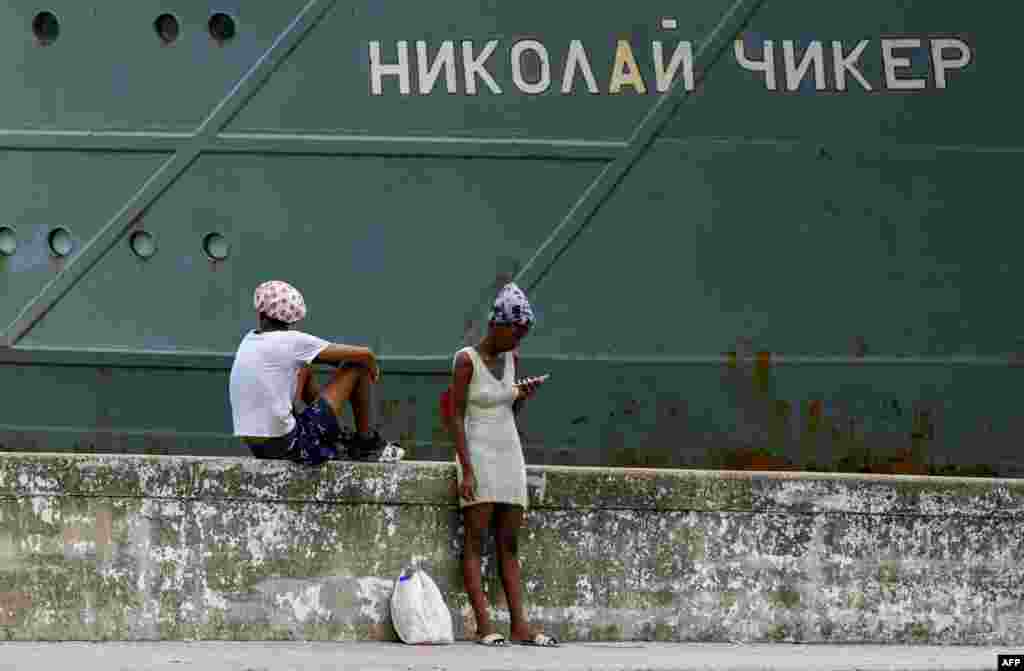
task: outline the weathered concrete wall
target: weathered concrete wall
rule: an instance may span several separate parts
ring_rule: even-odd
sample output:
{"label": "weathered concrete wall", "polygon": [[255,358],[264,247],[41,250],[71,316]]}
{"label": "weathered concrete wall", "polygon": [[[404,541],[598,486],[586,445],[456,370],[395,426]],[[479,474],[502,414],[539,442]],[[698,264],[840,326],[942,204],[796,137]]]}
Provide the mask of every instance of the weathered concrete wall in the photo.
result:
{"label": "weathered concrete wall", "polygon": [[[1018,645],[1024,643],[1024,588],[1020,523],[1024,508],[1024,482],[1009,480],[543,467],[530,469],[532,508],[520,545],[531,620],[563,639],[760,640],[979,643]],[[388,601],[395,575],[411,559],[420,557],[445,594],[460,637],[474,629],[459,569],[461,530],[453,493],[454,465],[428,462],[384,466],[335,463],[317,471],[250,459],[30,454],[0,455],[0,630],[7,639],[390,639]],[[492,596],[503,606],[492,559],[486,566]]]}

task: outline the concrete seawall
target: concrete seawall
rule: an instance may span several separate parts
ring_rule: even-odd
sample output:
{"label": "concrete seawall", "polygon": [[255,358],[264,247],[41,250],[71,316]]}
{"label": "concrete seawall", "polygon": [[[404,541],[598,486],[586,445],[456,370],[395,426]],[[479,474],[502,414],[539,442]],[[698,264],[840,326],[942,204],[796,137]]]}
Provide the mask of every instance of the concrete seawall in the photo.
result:
{"label": "concrete seawall", "polygon": [[[1020,524],[1024,511],[1024,482],[1013,480],[551,467],[529,468],[531,510],[520,543],[527,603],[531,621],[564,640],[761,641],[1024,644],[1024,560]],[[454,464],[416,461],[392,466],[333,463],[318,471],[252,459],[107,455],[0,454],[0,640],[392,640],[388,603],[395,576],[411,559],[420,559],[446,596],[459,638],[473,635],[473,619],[461,584],[461,528],[454,496]],[[493,557],[485,565],[492,602],[504,606]],[[505,627],[507,614],[499,607],[497,619]]]}

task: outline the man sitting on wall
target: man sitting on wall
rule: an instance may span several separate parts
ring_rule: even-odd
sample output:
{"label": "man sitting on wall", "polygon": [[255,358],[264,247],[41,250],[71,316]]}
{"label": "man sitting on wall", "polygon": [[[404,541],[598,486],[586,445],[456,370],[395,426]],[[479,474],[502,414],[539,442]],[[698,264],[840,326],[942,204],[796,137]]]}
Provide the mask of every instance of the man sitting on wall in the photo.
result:
{"label": "man sitting on wall", "polygon": [[[298,290],[283,281],[268,281],[256,288],[254,300],[259,328],[246,334],[237,351],[230,375],[230,396],[235,434],[248,446],[257,458],[286,459],[312,467],[339,456],[337,443],[356,461],[399,461],[405,454],[400,447],[383,439],[378,432],[369,430],[370,385],[377,382],[381,375],[376,356],[369,348],[332,343],[289,327],[306,316],[306,304]],[[338,366],[329,383],[320,389],[313,377],[311,363],[325,363]],[[351,404],[358,433],[342,432],[339,421],[346,400]],[[308,407],[297,413],[295,404],[301,399]]]}

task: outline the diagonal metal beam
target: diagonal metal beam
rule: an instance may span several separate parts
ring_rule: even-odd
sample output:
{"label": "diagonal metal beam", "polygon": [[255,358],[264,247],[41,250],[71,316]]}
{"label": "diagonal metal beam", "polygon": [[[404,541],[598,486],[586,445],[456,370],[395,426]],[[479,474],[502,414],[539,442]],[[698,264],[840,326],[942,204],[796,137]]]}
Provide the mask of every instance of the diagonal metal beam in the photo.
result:
{"label": "diagonal metal beam", "polygon": [[[654,104],[634,130],[624,151],[604,168],[583,192],[573,206],[549,236],[523,265],[515,277],[515,282],[529,292],[538,285],[586,227],[653,144],[654,140],[688,96],[682,80],[677,78],[669,89]],[[695,82],[699,84],[755,13],[760,9],[765,0],[736,0],[695,52]],[[705,66],[702,60],[706,53],[708,61]]]}
{"label": "diagonal metal beam", "polygon": [[217,104],[193,134],[179,143],[174,154],[158,167],[142,186],[81,250],[46,284],[38,295],[28,303],[4,331],[0,346],[12,347],[79,281],[112,249],[137,219],[164,193],[176,182],[267,80],[278,67],[335,5],[338,0],[310,0],[293,20]]}

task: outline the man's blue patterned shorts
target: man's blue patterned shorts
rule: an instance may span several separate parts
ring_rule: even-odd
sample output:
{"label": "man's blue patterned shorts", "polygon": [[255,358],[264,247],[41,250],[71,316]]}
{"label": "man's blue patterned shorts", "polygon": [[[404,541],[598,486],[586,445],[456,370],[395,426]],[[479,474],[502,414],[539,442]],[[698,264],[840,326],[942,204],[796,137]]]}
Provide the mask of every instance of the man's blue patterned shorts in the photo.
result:
{"label": "man's blue patterned shorts", "polygon": [[295,426],[289,434],[261,443],[250,445],[250,449],[257,458],[270,459],[284,459],[310,466],[317,466],[331,459],[338,459],[337,443],[341,437],[341,428],[333,411],[327,402],[322,397],[295,416],[296,422]]}

